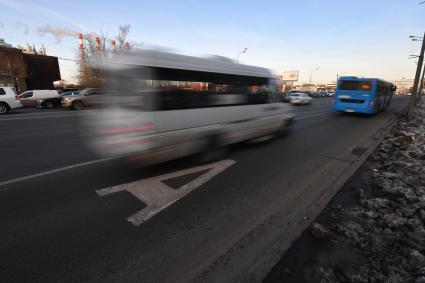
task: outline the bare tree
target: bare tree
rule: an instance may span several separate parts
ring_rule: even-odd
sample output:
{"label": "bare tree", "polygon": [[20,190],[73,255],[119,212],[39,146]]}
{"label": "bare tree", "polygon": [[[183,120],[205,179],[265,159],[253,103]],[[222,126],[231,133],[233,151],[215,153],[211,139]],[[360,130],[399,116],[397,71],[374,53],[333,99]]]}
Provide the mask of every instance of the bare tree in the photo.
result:
{"label": "bare tree", "polygon": [[120,26],[118,30],[119,30],[119,33],[117,37],[116,37],[119,49],[128,48],[128,45],[127,47],[125,46],[129,43],[126,42],[128,34],[129,34],[130,29],[130,25],[122,25],[124,26]]}
{"label": "bare tree", "polygon": [[24,78],[26,71],[26,66],[23,60],[22,56],[19,52],[15,52],[12,50],[4,49],[6,50],[0,50],[0,53],[8,53],[6,54],[0,54],[0,77],[2,77],[8,82],[12,84],[19,93],[20,91],[18,81],[19,78]]}
{"label": "bare tree", "polygon": [[102,61],[106,61],[116,52],[123,52],[130,49],[130,44],[126,41],[130,30],[130,25],[124,25],[119,27],[118,34],[115,38],[116,40],[109,39],[107,34],[102,31],[98,37],[93,33],[89,33],[83,34],[83,38],[84,46],[83,50],[79,50],[79,61],[78,59],[79,67],[79,74],[78,76],[79,84],[84,87],[98,87],[104,83],[104,76],[100,71],[91,67],[89,62],[93,60]]}

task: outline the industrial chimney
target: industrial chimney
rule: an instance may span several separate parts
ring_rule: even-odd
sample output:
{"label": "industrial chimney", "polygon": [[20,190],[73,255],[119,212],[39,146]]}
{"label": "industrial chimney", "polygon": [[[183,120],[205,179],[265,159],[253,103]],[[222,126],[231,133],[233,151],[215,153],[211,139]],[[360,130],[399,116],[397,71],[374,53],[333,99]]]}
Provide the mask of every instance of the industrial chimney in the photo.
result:
{"label": "industrial chimney", "polygon": [[112,51],[112,53],[115,53],[116,51],[116,42],[113,38],[111,41]]}
{"label": "industrial chimney", "polygon": [[95,39],[96,45],[96,50],[99,51],[100,51],[101,47],[100,37],[98,36],[97,35]]}
{"label": "industrial chimney", "polygon": [[83,35],[84,34],[80,33],[78,34],[79,46],[80,51],[84,49],[83,39]]}

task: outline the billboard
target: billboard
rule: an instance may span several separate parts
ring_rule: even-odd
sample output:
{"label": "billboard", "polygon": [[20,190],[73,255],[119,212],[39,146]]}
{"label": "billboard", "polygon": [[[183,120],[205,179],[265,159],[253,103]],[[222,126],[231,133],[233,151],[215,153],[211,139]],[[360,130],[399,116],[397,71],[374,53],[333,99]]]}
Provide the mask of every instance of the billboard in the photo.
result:
{"label": "billboard", "polygon": [[299,73],[299,71],[286,71],[288,72],[283,72],[282,75],[282,81],[298,81]]}

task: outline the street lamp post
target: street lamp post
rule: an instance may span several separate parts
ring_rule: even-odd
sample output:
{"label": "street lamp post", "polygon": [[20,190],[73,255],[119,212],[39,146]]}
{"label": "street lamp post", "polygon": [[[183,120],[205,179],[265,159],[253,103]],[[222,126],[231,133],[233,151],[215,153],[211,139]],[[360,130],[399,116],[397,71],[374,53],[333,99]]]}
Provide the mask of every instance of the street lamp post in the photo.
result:
{"label": "street lamp post", "polygon": [[408,36],[413,40],[411,41],[422,41],[422,45],[420,54],[418,58],[418,63],[416,72],[415,79],[409,104],[408,112],[411,114],[416,103],[418,91],[419,82],[421,75],[424,56],[425,50],[425,42],[424,38],[425,37],[425,33],[424,33],[424,37]]}
{"label": "street lamp post", "polygon": [[319,69],[319,67],[316,68],[311,70],[309,84],[309,91],[311,91],[312,77],[312,75],[314,71],[318,71]]}
{"label": "street lamp post", "polygon": [[242,54],[247,52],[247,48],[245,48],[239,52],[237,56],[237,65],[239,62],[239,56]]}

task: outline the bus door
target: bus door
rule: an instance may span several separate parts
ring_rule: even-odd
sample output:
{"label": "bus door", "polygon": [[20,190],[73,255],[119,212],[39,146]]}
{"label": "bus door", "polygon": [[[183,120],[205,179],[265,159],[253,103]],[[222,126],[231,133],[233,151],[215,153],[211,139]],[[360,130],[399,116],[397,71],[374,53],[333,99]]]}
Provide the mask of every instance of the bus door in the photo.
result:
{"label": "bus door", "polygon": [[387,89],[386,85],[382,82],[378,81],[378,83],[376,95],[377,96],[376,101],[376,112],[377,112],[384,109],[387,102]]}

